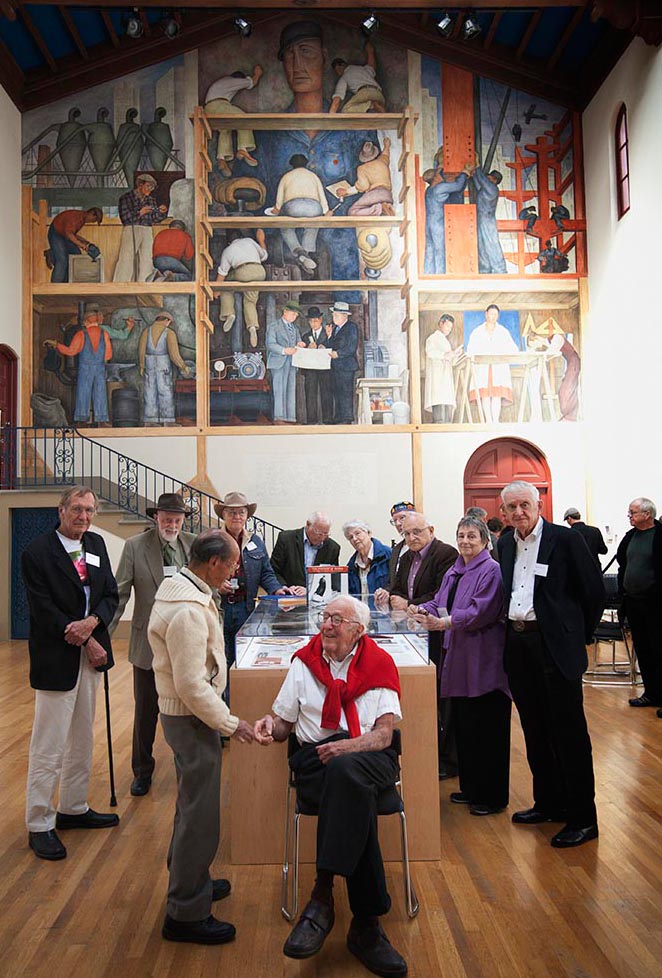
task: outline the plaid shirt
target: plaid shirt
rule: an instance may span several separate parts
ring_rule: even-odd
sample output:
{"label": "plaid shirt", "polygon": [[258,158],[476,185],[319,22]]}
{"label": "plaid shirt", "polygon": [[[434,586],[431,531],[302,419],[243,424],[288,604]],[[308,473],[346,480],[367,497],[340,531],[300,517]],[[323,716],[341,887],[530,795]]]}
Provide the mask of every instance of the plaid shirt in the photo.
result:
{"label": "plaid shirt", "polygon": [[[119,197],[119,216],[123,225],[133,225],[150,226],[163,221],[167,214],[160,212],[157,200],[152,195],[144,196],[135,189]],[[140,210],[145,206],[153,208],[148,214],[140,215]]]}

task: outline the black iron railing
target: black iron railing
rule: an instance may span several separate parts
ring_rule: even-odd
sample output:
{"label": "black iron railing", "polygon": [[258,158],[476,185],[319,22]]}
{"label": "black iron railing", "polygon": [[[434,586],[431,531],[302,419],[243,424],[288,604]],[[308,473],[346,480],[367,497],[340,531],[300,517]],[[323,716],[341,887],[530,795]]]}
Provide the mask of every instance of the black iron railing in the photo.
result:
{"label": "black iron railing", "polygon": [[[147,517],[146,508],[154,506],[162,493],[180,493],[192,514],[185,519],[184,529],[194,533],[220,524],[213,506],[220,501],[211,495],[127,456],[82,434],[74,427],[41,428],[35,427],[13,427],[8,425],[0,429],[0,489],[38,489],[71,485],[78,483],[90,486],[101,499],[136,517]],[[248,520],[248,528],[261,536],[270,553],[280,528],[255,516]]]}

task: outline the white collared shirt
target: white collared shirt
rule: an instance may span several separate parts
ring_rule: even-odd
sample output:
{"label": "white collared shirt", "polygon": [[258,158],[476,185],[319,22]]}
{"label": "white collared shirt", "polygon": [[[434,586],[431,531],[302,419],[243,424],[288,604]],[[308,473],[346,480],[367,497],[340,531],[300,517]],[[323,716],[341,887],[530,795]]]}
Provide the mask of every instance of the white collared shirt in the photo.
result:
{"label": "white collared shirt", "polygon": [[303,534],[304,552],[304,568],[311,566],[315,566],[317,563],[317,554],[321,545],[316,546],[312,545],[308,537],[304,526]]}
{"label": "white collared shirt", "polygon": [[533,603],[535,579],[535,571],[538,560],[538,555],[544,523],[540,516],[531,533],[523,540],[517,530],[513,531],[516,547],[516,554],[513,572],[512,589],[508,614],[509,619],[518,620],[535,621],[536,617]]}
{"label": "white collared shirt", "polygon": [[[296,658],[292,661],[287,675],[272,707],[272,712],[286,721],[295,724],[295,733],[300,743],[316,743],[329,737],[338,732],[348,732],[348,725],[344,710],[341,709],[340,723],[337,731],[321,727],[322,710],[327,691],[326,687],[316,679],[301,659]],[[397,693],[393,690],[382,688],[374,688],[356,697],[355,701],[362,735],[372,730],[378,717],[392,713],[396,722],[401,720],[400,705]],[[356,651],[354,648],[341,663],[326,657],[333,678],[346,680],[348,670]]]}

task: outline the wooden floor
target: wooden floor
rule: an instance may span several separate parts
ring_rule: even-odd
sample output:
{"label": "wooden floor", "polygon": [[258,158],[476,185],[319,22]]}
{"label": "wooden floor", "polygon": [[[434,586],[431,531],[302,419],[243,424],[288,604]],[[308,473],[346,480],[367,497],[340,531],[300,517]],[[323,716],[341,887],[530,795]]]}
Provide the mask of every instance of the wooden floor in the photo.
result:
{"label": "wooden floor", "polygon": [[[440,783],[443,859],[438,863],[415,863],[412,872],[422,907],[416,920],[409,921],[404,913],[399,865],[388,864],[394,906],[385,920],[386,933],[409,962],[409,975],[424,978],[654,978],[662,976],[662,723],[652,710],[627,708],[628,688],[587,688],[587,712],[594,745],[601,836],[598,842],[570,851],[553,850],[548,843],[554,827],[513,827],[509,812],[479,819],[447,800],[457,781]],[[168,944],[159,937],[166,889],[165,854],[170,834],[174,797],[173,761],[159,731],[156,775],[151,793],[143,799],[130,798],[131,678],[123,643],[117,643],[120,663],[111,674],[113,726],[120,826],[108,831],[62,833],[70,854],[65,861],[50,863],[36,859],[27,846],[23,807],[32,707],[25,643],[0,643],[0,786],[2,801],[0,832],[0,973],[3,978],[146,978],[150,976],[222,978],[364,978],[369,973],[347,952],[344,941],[349,915],[343,886],[337,886],[336,926],[319,956],[301,963],[284,958],[280,950],[289,930],[279,911],[280,866],[236,868],[223,863],[228,839],[223,838],[215,869],[232,880],[233,894],[216,908],[237,926],[238,938],[231,946],[212,948]],[[109,810],[103,702],[100,697],[90,804],[98,810]],[[514,718],[510,811],[530,805],[530,783],[519,724]],[[231,789],[233,748],[224,753],[222,805],[225,809]],[[302,896],[311,883],[311,868],[304,868]]]}

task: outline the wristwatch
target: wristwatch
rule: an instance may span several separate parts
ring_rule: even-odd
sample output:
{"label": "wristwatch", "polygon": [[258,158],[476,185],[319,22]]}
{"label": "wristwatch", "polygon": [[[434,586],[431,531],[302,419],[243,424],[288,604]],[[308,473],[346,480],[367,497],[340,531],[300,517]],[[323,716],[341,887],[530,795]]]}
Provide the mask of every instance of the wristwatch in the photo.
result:
{"label": "wristwatch", "polygon": [[101,620],[99,616],[95,613],[91,613],[91,617],[93,617],[96,621],[97,625],[101,624]]}

